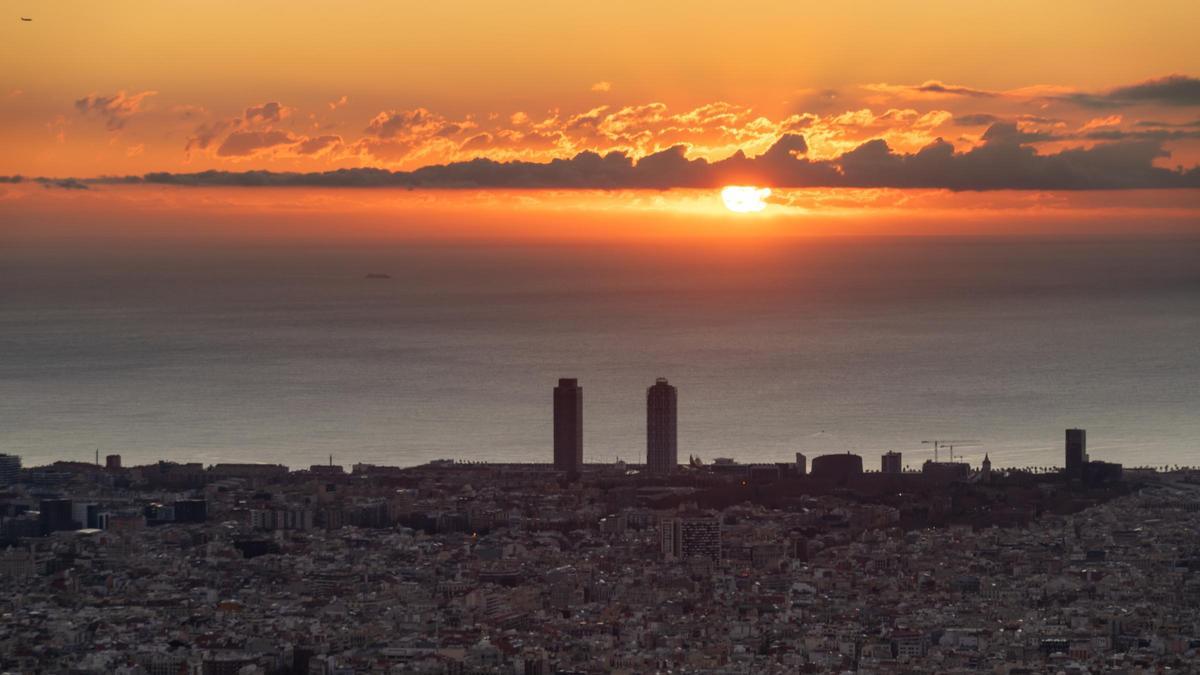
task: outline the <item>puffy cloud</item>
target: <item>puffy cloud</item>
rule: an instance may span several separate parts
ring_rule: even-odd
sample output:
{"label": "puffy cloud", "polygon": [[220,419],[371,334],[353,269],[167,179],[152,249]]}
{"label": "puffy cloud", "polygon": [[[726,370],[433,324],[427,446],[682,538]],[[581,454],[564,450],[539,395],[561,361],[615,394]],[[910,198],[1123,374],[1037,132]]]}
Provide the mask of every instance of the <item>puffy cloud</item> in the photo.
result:
{"label": "puffy cloud", "polygon": [[[482,157],[501,160],[570,157],[586,150],[603,155],[616,151],[639,157],[659,153],[677,146],[685,147],[687,156],[713,159],[730,155],[740,149],[756,153],[764,151],[780,134],[811,127],[822,118],[812,114],[798,114],[776,121],[757,114],[749,107],[719,101],[677,112],[660,102],[615,107],[603,105],[574,114],[562,115],[556,112],[537,122],[524,112],[509,117],[509,127],[499,126],[482,129],[466,138],[444,161]],[[921,117],[914,111],[913,120]]]}
{"label": "puffy cloud", "polygon": [[761,157],[765,161],[773,161],[777,160],[782,161],[788,158],[799,158],[807,153],[808,149],[807,143],[805,137],[799,134],[787,134],[782,137],[767,150]]}
{"label": "puffy cloud", "polygon": [[244,117],[247,122],[254,123],[258,122],[265,123],[276,123],[291,115],[292,109],[277,102],[268,102],[255,106],[249,106],[244,112]]}
{"label": "puffy cloud", "polygon": [[611,91],[612,87],[611,82],[605,81],[601,81],[593,84],[590,89],[594,92],[607,92]]}
{"label": "puffy cloud", "polygon": [[343,140],[341,136],[335,135],[324,135],[306,139],[296,144],[292,149],[295,154],[306,156],[316,156],[330,151],[334,148],[343,144]]}
{"label": "puffy cloud", "polygon": [[335,100],[328,103],[329,110],[335,110],[346,105],[348,102],[348,95],[342,95],[341,97]]}
{"label": "puffy cloud", "polygon": [[[595,130],[605,116],[605,111],[609,110],[609,106],[599,106],[587,111],[571,116],[561,125],[564,130],[568,131]],[[552,120],[547,120],[547,124],[557,122],[557,118]]]}
{"label": "puffy cloud", "polygon": [[382,112],[370,121],[364,132],[382,139],[396,138],[405,140],[410,139],[453,135],[473,126],[466,122],[455,123],[440,115],[431,112],[423,107],[410,110],[395,110]]}
{"label": "puffy cloud", "polygon": [[231,133],[217,149],[215,153],[218,157],[240,159],[270,155],[293,158],[298,157],[312,157],[324,155],[343,145],[343,137],[336,135],[324,135],[312,137],[297,135],[281,130],[246,130]]}
{"label": "puffy cloud", "polygon": [[424,108],[417,108],[409,110],[393,110],[381,112],[371,119],[364,131],[367,135],[349,146],[349,155],[360,157],[364,161],[384,162],[391,165],[422,162],[429,163],[444,161],[456,157],[462,135],[476,128],[477,124],[469,119],[454,121]]}
{"label": "puffy cloud", "polygon": [[145,91],[134,94],[128,94],[122,90],[113,95],[103,96],[94,93],[75,101],[74,106],[83,115],[96,115],[105,121],[106,128],[110,131],[117,131],[123,128],[129,119],[140,112],[143,103],[146,98],[156,95],[156,91]]}
{"label": "puffy cloud", "polygon": [[239,128],[243,122],[239,119],[227,121],[217,121],[209,123],[203,123],[197,126],[187,140],[185,147],[185,154],[190,158],[193,151],[204,151],[210,148],[219,137],[229,130]]}
{"label": "puffy cloud", "polygon": [[274,101],[246,107],[242,114],[231,118],[211,120],[197,125],[188,137],[185,148],[189,160],[194,152],[206,152],[214,157],[236,161],[251,158],[293,157],[313,157],[327,155],[332,149],[343,145],[342,137],[335,135],[308,136],[296,134],[278,126],[293,115],[294,109]]}
{"label": "puffy cloud", "polygon": [[267,131],[240,131],[230,134],[215,151],[218,157],[227,157],[242,158],[256,155],[274,148],[296,144],[299,140],[289,132],[278,130],[271,130]]}

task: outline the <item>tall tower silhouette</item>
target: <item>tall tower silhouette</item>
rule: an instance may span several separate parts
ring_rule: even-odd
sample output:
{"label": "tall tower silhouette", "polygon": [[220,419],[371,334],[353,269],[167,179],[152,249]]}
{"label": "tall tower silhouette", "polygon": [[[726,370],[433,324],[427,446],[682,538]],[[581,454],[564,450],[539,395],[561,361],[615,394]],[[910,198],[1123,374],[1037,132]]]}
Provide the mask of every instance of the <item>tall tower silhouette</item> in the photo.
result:
{"label": "tall tower silhouette", "polygon": [[650,473],[665,474],[674,471],[678,465],[677,448],[677,389],[668,383],[667,378],[658,378],[655,384],[647,389],[647,468]]}
{"label": "tall tower silhouette", "polygon": [[1067,429],[1065,435],[1065,470],[1068,478],[1081,480],[1084,478],[1085,468],[1089,460],[1086,448],[1086,431],[1082,429]]}
{"label": "tall tower silhouette", "polygon": [[554,416],[554,465],[556,469],[573,474],[578,473],[583,463],[583,434],[582,389],[575,378],[561,378],[554,390],[553,400]]}

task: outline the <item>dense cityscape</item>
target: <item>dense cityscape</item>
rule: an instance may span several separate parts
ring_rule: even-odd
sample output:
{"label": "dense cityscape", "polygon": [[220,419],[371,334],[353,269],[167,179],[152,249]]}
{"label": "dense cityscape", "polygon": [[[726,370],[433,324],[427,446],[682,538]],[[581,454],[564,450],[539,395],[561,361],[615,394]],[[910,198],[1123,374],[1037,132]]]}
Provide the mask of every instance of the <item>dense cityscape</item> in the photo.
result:
{"label": "dense cityscape", "polygon": [[1194,672],[1200,656],[1200,470],[1134,468],[1089,460],[1085,430],[1066,429],[1061,470],[1036,472],[937,458],[907,472],[900,452],[885,453],[874,472],[857,453],[829,453],[771,464],[744,464],[729,458],[677,460],[677,390],[662,378],[647,390],[645,463],[584,463],[583,392],[576,379],[562,379],[553,392],[553,461],[542,465],[441,461],[414,467],[321,464],[294,471],[283,465],[175,463],[124,466],[115,453],[94,464],[69,461],[25,469],[15,454],[0,455],[0,615],[0,671],[14,673],[241,674],[681,672],[1046,673]]}
{"label": "dense cityscape", "polygon": [[0,29],[0,529],[0,675],[1159,675],[1200,671],[1200,1],[630,2],[197,2],[16,2]]}

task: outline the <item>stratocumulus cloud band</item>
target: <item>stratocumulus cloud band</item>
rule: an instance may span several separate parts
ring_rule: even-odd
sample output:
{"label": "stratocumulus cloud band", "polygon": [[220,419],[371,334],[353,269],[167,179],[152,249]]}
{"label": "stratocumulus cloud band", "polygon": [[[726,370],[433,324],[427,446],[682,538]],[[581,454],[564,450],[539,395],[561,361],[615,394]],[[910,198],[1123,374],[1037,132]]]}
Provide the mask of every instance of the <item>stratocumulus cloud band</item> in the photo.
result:
{"label": "stratocumulus cloud band", "polygon": [[[500,162],[483,158],[400,171],[372,168],[352,168],[321,172],[225,171],[214,170],[192,173],[153,172],[141,176],[53,179],[34,179],[48,186],[75,189],[101,183],[140,183],[190,186],[305,187],[377,187],[437,189],[641,189],[710,188],[738,182],[785,187],[931,188],[955,190],[1066,190],[1200,188],[1200,168],[1171,170],[1154,165],[1155,160],[1168,155],[1157,137],[1120,139],[1086,148],[1074,148],[1041,155],[1030,144],[1039,138],[1021,131],[1012,123],[994,123],[983,136],[983,143],[965,152],[956,152],[953,145],[940,138],[912,154],[895,153],[884,140],[871,140],[829,161],[807,159],[807,141],[799,134],[784,135],[763,154],[750,158],[740,151],[720,161],[686,158],[686,146],[680,145],[635,160],[622,152],[600,154],[586,150],[569,159],[554,159],[544,163],[520,161]],[[17,182],[20,177],[7,177],[5,182]]]}

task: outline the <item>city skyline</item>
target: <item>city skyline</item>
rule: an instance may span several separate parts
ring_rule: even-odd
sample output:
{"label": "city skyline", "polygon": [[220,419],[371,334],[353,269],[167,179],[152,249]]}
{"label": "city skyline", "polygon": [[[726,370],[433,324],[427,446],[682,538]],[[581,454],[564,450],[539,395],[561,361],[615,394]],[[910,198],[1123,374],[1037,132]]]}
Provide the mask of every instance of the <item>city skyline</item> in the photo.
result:
{"label": "city skyline", "polygon": [[17,3],[0,23],[0,405],[0,673],[96,675],[775,675],[795,673],[1065,675],[1200,672],[1200,75],[1200,2],[1061,0],[804,3],[791,0],[447,3],[109,0],[103,3]]}
{"label": "city skyline", "polygon": [[[577,378],[559,378],[552,392],[552,441],[549,465],[569,476],[577,476],[585,465],[605,464],[604,458],[588,462],[584,444],[583,388]],[[668,474],[679,468],[677,439],[678,391],[665,377],[659,377],[646,391],[645,436],[646,440],[644,461],[640,463],[614,456],[613,461],[644,466],[649,474]],[[1066,429],[1062,465],[999,465],[1001,469],[1031,470],[1042,471],[1057,469],[1073,480],[1084,480],[1088,465],[1121,467],[1121,463],[1091,460],[1087,451],[1087,433],[1085,429],[1072,427]],[[807,446],[795,453],[795,461],[750,461],[745,464],[790,464],[798,468],[800,475],[807,475],[810,461],[822,458],[853,457],[858,465],[852,471],[862,474],[874,471],[865,467],[859,449],[835,449]],[[921,462],[928,464],[972,466],[962,456],[961,449],[956,461],[953,451],[956,445],[977,448],[984,447],[976,438],[970,442],[933,440],[913,441],[921,450]],[[880,450],[881,467],[878,474],[920,473],[921,469],[904,464],[904,452],[891,449]],[[0,452],[0,483],[11,482],[21,467],[20,454]],[[103,467],[110,469],[122,469],[122,454],[105,453]],[[689,459],[702,464],[713,461],[739,463],[737,457],[702,457],[689,453]],[[976,449],[975,454],[983,453],[979,468],[991,469],[990,450]],[[466,456],[437,460],[467,463],[484,463]],[[77,460],[59,458],[51,461],[83,464]],[[101,466],[99,448],[94,451],[96,466]],[[950,450],[949,456],[939,461],[940,450]],[[259,461],[262,466],[284,466]],[[328,465],[333,466],[334,457],[331,453]]]}
{"label": "city skyline", "polygon": [[[553,439],[550,466],[570,477],[577,477],[586,464],[601,464],[605,462],[587,461],[583,441],[584,424],[582,387],[577,378],[559,378],[552,398]],[[647,438],[645,460],[641,464],[650,475],[667,475],[680,468],[676,435],[677,413],[677,388],[669,384],[668,378],[658,377],[653,385],[647,388],[645,425]],[[1116,467],[1119,476],[1121,463],[1091,462],[1086,450],[1086,429],[1068,428],[1065,432],[1064,458],[1061,470],[1070,480],[1085,480],[1087,465]],[[839,476],[848,471],[859,474],[872,472],[863,466],[863,457],[854,450],[833,451],[807,448],[805,452],[796,452],[793,465],[801,476],[808,475],[809,462],[823,458],[853,458],[857,466],[836,469]],[[970,472],[975,470],[960,456],[957,462],[953,456],[954,441],[920,441],[921,444],[933,444],[923,458],[925,474],[930,470],[929,465],[959,465]],[[902,451],[886,450],[881,453],[881,474],[915,474],[923,472],[904,464]],[[21,467],[20,455],[0,453],[0,483],[12,483]],[[107,469],[122,469],[121,454],[106,454],[104,464]],[[989,475],[992,465],[989,452],[985,451],[978,470],[983,475]],[[1056,468],[1052,466],[1000,467],[1021,470],[1035,469],[1039,471]],[[950,449],[951,457],[938,462],[938,450]],[[708,460],[736,464],[738,459],[716,457]],[[448,459],[453,462],[481,463],[466,457]],[[689,458],[702,465],[705,459],[689,454]],[[788,462],[757,462],[761,465],[780,465]],[[616,457],[614,463],[631,463]],[[333,467],[334,457],[330,454],[329,465]],[[98,448],[95,465],[100,466]],[[974,440],[967,446],[979,446]],[[261,463],[263,467],[275,465]]]}

